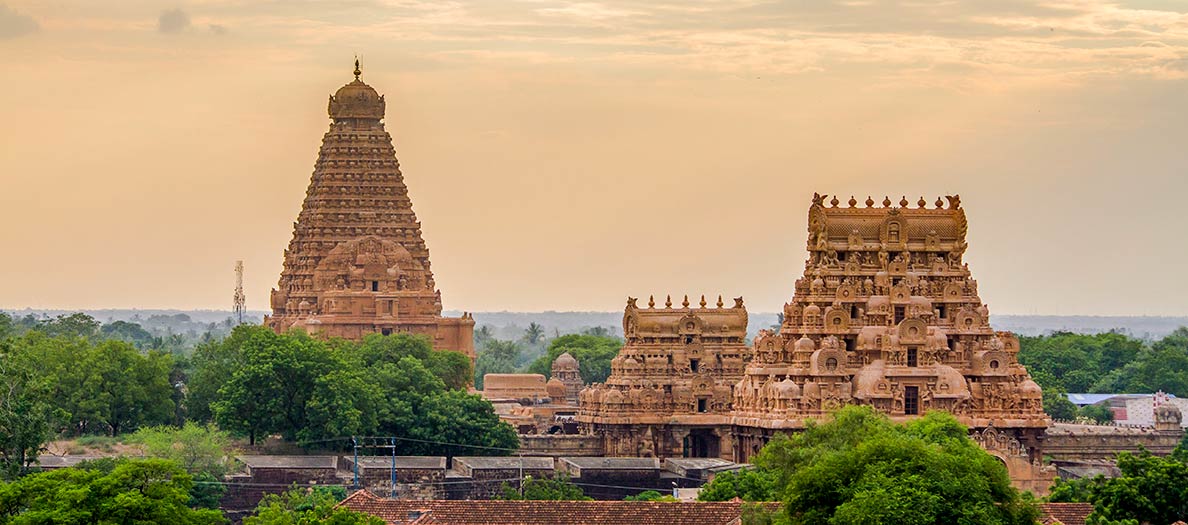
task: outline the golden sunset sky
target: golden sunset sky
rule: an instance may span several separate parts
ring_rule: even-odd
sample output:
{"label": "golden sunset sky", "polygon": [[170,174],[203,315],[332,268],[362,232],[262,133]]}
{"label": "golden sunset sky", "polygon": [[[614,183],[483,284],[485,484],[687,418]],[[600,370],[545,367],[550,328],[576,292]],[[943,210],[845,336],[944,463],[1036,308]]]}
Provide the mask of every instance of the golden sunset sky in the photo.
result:
{"label": "golden sunset sky", "polygon": [[363,79],[387,96],[387,128],[391,132],[448,310],[619,310],[627,296],[744,296],[752,311],[776,311],[790,296],[805,259],[806,217],[812,193],[918,199],[959,192],[970,221],[968,262],[993,313],[1188,315],[1188,0],[1030,2],[978,0],[850,1],[276,0],[0,0],[0,308],[230,308],[235,259],[245,260],[248,307],[265,310],[328,122],[326,97],[350,79],[356,53],[363,62]]}

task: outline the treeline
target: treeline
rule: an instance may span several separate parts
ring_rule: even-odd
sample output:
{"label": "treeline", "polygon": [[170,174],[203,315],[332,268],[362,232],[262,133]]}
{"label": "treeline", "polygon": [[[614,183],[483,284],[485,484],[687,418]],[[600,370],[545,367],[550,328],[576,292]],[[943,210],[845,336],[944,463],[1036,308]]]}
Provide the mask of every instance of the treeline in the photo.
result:
{"label": "treeline", "polygon": [[473,372],[469,359],[458,352],[434,351],[426,337],[373,335],[361,342],[316,339],[299,332],[280,335],[259,326],[240,326],[227,338],[198,345],[190,356],[137,347],[131,342],[106,337],[101,326],[85,316],[65,316],[29,328],[0,313],[0,459],[8,478],[20,476],[33,466],[44,444],[56,438],[100,434],[115,436],[151,426],[213,423],[253,443],[273,434],[308,448],[344,449],[352,436],[382,436],[399,438],[401,455],[502,455],[514,451],[519,443],[512,428],[498,419],[490,403],[465,391]]}
{"label": "treeline", "polygon": [[92,316],[82,313],[65,314],[54,316],[27,314],[23,316],[12,316],[0,311],[0,334],[19,335],[31,331],[38,331],[51,336],[63,336],[123,340],[140,349],[153,349],[176,354],[186,354],[199,344],[216,340],[228,335],[235,325],[229,317],[220,322],[204,323],[192,320],[189,315],[182,313],[169,315],[157,314],[142,319],[138,314],[130,320],[110,320],[106,323],[101,323]]}
{"label": "treeline", "polygon": [[551,338],[547,336],[542,326],[532,322],[519,338],[512,340],[497,339],[488,325],[481,326],[475,331],[476,357],[474,383],[476,388],[483,389],[483,375],[493,373],[535,373],[550,378],[552,362],[563,353],[568,352],[578,361],[583,380],[587,383],[604,382],[610,374],[610,362],[622,346],[623,340],[613,336],[610,330],[604,327],[587,328],[580,334],[555,335]]}
{"label": "treeline", "polygon": [[1088,335],[1060,332],[1038,337],[1022,337],[1019,361],[1027,367],[1032,377],[1044,390],[1044,408],[1048,414],[1058,419],[1071,419],[1082,416],[1104,422],[1111,418],[1109,411],[1103,407],[1086,407],[1080,410],[1064,397],[1064,393],[1151,393],[1162,391],[1180,397],[1188,396],[1188,327],[1181,327],[1158,341],[1146,341],[1115,332]]}

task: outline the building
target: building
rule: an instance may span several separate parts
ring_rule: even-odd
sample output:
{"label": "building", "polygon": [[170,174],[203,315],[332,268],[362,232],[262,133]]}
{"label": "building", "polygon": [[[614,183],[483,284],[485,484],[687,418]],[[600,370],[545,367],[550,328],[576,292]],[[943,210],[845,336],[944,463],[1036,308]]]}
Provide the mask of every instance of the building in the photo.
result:
{"label": "building", "polygon": [[409,333],[430,336],[435,349],[455,350],[474,358],[472,317],[443,318],[441,296],[430,267],[430,259],[389,134],[384,128],[385,99],[360,79],[361,72],[356,60],[355,78],[329,98],[328,112],[332,122],[323,139],[310,184],[288,248],[284,253],[284,264],[277,288],[271,291],[272,315],[265,318],[265,324],[278,332],[300,327],[311,333],[357,340],[370,333]]}
{"label": "building", "polygon": [[746,344],[747,313],[740,298],[727,308],[719,296],[716,306],[709,306],[704,297],[693,307],[686,296],[680,307],[674,307],[670,297],[661,308],[650,298],[647,308],[638,307],[634,298],[628,299],[623,321],[625,344],[611,363],[611,375],[605,384],[594,385],[581,392],[578,419],[584,433],[601,437],[606,456],[674,457],[732,457],[732,388],[741,379],[752,352]]}
{"label": "building", "polygon": [[553,435],[576,434],[577,394],[584,386],[580,374],[578,361],[566,351],[556,358],[552,365],[552,376],[547,382],[541,374],[485,374],[483,378],[483,390],[479,392],[482,397],[491,402],[500,418],[514,427],[521,436],[523,449],[529,449],[535,454],[567,454],[568,443],[559,448],[534,449],[524,446],[523,437],[534,435]]}
{"label": "building", "polygon": [[743,346],[747,317],[740,298],[730,309],[690,308],[687,299],[681,307],[637,309],[632,298],[623,317],[627,340],[605,385],[595,385],[582,392],[579,418],[586,432],[604,437],[608,455],[714,457],[746,463],[775,433],[802,430],[807,420],[825,417],[833,410],[847,404],[868,404],[895,420],[911,419],[931,409],[952,412],[987,450],[1004,461],[1017,486],[1042,490],[1050,476],[1040,472],[1042,435],[1050,422],[1042,409],[1042,392],[1016,358],[1020,345],[1015,335],[990,328],[988,307],[979,299],[977,285],[963,259],[968,225],[958,196],[950,196],[931,207],[921,198],[913,208],[905,198],[895,206],[888,197],[879,207],[869,197],[862,207],[852,197],[846,205],[816,194],[808,211],[808,259],[778,331],[762,330],[749,349]]}

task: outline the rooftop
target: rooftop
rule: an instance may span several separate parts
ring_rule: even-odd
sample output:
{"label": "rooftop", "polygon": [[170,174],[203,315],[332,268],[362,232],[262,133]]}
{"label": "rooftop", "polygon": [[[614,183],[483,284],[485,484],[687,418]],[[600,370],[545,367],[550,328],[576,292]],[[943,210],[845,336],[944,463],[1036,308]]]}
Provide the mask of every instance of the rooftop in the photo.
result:
{"label": "rooftop", "polygon": [[582,469],[601,470],[645,470],[649,469],[658,470],[660,467],[659,459],[655,458],[609,457],[566,457],[564,458],[559,458],[562,462],[570,464]]}
{"label": "rooftop", "polygon": [[523,525],[726,525],[739,522],[741,502],[637,502],[615,501],[504,501],[496,500],[450,501],[437,500],[423,501],[395,500],[380,498],[365,491],[357,491],[338,505],[349,509],[377,516],[389,524],[480,525],[510,524]]}
{"label": "rooftop", "polygon": [[[419,456],[395,456],[396,469],[439,469],[444,470],[446,467],[446,457]],[[391,456],[363,456],[358,458],[359,466],[365,469],[390,469],[394,460]],[[349,463],[353,462],[355,458],[347,456],[345,460]]]}
{"label": "rooftop", "polygon": [[301,456],[279,455],[243,455],[235,457],[251,469],[266,468],[301,468],[308,469],[312,468],[331,469],[337,469],[337,456]]}
{"label": "rooftop", "polygon": [[554,460],[549,457],[481,457],[455,457],[453,462],[464,464],[473,470],[494,469],[513,469],[517,468],[532,469],[554,469]]}

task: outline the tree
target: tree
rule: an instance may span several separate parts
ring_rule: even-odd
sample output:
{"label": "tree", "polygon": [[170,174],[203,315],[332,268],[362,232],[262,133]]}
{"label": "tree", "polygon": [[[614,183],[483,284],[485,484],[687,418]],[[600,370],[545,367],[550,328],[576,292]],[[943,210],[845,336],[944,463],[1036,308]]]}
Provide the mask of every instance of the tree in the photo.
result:
{"label": "tree", "polygon": [[345,498],[345,490],[341,487],[316,487],[312,489],[303,489],[295,487],[282,494],[269,494],[262,499],[253,515],[244,519],[243,525],[383,525],[384,521],[374,516],[337,507],[338,502]]}
{"label": "tree", "polygon": [[104,338],[121,340],[132,344],[139,349],[145,349],[150,347],[154,341],[153,335],[138,324],[124,321],[115,321],[104,325],[99,330],[99,334]]}
{"label": "tree", "polygon": [[138,430],[127,438],[127,442],[141,445],[148,456],[170,460],[177,464],[187,472],[193,475],[205,473],[221,479],[233,468],[233,460],[229,453],[231,440],[227,432],[220,430],[213,425],[202,425],[192,422],[188,422],[180,428],[165,426],[146,427]]}
{"label": "tree", "polygon": [[0,525],[28,525],[58,523],[92,523],[115,524],[165,523],[183,525],[202,525],[227,523],[219,510],[193,509],[188,506],[192,477],[174,463],[159,459],[109,461],[107,470],[82,466],[29,475],[7,484],[0,485]]}
{"label": "tree", "polygon": [[1057,502],[1077,501],[1093,503],[1095,510],[1090,516],[1090,522],[1102,525],[1150,523],[1154,524],[1171,523],[1188,518],[1188,451],[1181,445],[1168,457],[1157,457],[1144,450],[1136,454],[1124,452],[1119,454],[1117,463],[1121,476],[1109,479],[1099,476],[1094,478],[1069,481],[1056,480],[1048,499]]}
{"label": "tree", "polygon": [[475,367],[475,384],[478,389],[483,389],[483,375],[494,373],[516,373],[515,363],[521,352],[521,347],[513,341],[505,341],[494,339],[487,339],[479,350]]}
{"label": "tree", "polygon": [[544,336],[545,332],[543,326],[535,322],[531,322],[525,332],[524,339],[531,345],[536,345]]}
{"label": "tree", "polygon": [[441,350],[431,353],[425,361],[426,366],[439,378],[443,381],[447,388],[463,390],[472,383],[474,368],[469,357],[459,352]]}
{"label": "tree", "polygon": [[50,337],[71,337],[94,338],[99,334],[100,323],[90,316],[82,313],[76,313],[69,315],[60,315],[52,319],[38,323],[37,329]]}
{"label": "tree", "polygon": [[1077,415],[1078,411],[1078,407],[1068,399],[1063,392],[1054,389],[1050,390],[1046,389],[1042,392],[1043,411],[1055,420],[1072,421]]}
{"label": "tree", "polygon": [[0,341],[1,341],[15,335],[17,330],[16,326],[12,318],[4,312],[0,311]]}
{"label": "tree", "polygon": [[143,354],[128,343],[112,340],[100,342],[94,346],[79,340],[71,341],[60,337],[46,341],[51,345],[75,349],[64,356],[59,367],[51,372],[57,381],[59,392],[59,405],[71,414],[72,426],[77,433],[105,432],[112,436],[143,426],[168,423],[173,417],[175,405],[172,399],[174,390],[168,379],[173,363],[171,356],[154,351]]}
{"label": "tree", "polygon": [[967,430],[948,413],[933,412],[902,425],[893,423],[884,415],[867,406],[848,406],[837,411],[830,422],[809,424],[803,432],[771,440],[754,461],[758,469],[773,477],[776,496],[783,502],[783,517],[793,524],[826,523],[876,524],[881,523],[935,524],[964,523],[1032,525],[1038,517],[1038,510],[1012,487],[1004,466],[970,439]]}
{"label": "tree", "polygon": [[624,497],[624,501],[641,501],[664,502],[678,502],[677,498],[669,494],[663,494],[654,490],[648,490],[637,494]]}
{"label": "tree", "polygon": [[0,476],[4,479],[14,479],[27,473],[32,465],[36,464],[39,453],[45,443],[51,439],[55,422],[66,419],[68,415],[52,405],[52,386],[46,378],[36,376],[31,366],[18,355],[13,355],[9,344],[0,340]]}
{"label": "tree", "polygon": [[715,475],[712,481],[701,490],[698,495],[698,501],[730,501],[736,498],[751,502],[774,501],[778,498],[776,487],[777,477],[774,471],[763,469],[750,469],[734,472],[722,472]]}
{"label": "tree", "polygon": [[486,341],[494,337],[493,331],[490,325],[481,325],[474,333],[474,342],[476,347],[482,347]]}
{"label": "tree", "polygon": [[1099,404],[1094,404],[1081,407],[1078,412],[1078,417],[1086,418],[1100,424],[1104,424],[1112,422],[1114,418],[1113,412],[1108,406]]}
{"label": "tree", "polygon": [[593,499],[586,496],[580,487],[573,484],[565,474],[560,474],[554,478],[535,478],[531,476],[526,476],[522,484],[522,489],[518,489],[510,484],[505,483],[502,488],[503,494],[497,499],[510,500],[542,500],[565,501],[589,501]]}
{"label": "tree", "polygon": [[527,371],[531,373],[538,373],[550,378],[552,362],[564,352],[568,352],[578,361],[582,378],[586,383],[603,382],[610,376],[610,362],[617,354],[623,342],[620,338],[602,336],[570,334],[553,339],[549,344],[546,354],[531,363]]}
{"label": "tree", "polygon": [[419,440],[403,443],[402,448],[407,455],[463,456],[475,455],[490,456],[510,455],[519,447],[519,441],[516,432],[509,424],[499,419],[490,403],[479,396],[456,390],[451,390],[427,397],[416,406],[408,425],[395,429],[394,435]]}

